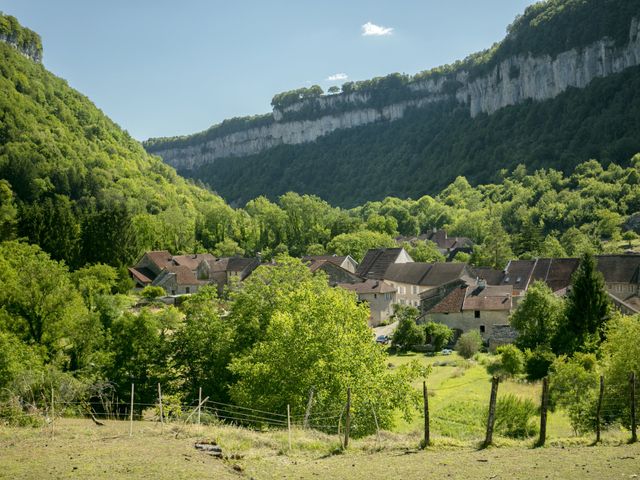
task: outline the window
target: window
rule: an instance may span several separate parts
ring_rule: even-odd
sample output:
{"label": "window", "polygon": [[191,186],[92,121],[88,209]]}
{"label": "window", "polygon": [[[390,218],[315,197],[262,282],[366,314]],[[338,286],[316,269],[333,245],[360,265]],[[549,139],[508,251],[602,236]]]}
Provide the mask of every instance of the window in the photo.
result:
{"label": "window", "polygon": [[480,318],[481,314],[480,316],[480,312],[479,310],[475,310],[474,313],[474,318]]}
{"label": "window", "polygon": [[172,295],[175,295],[176,293],[175,289],[172,289],[171,292]]}
{"label": "window", "polygon": [[189,294],[190,292],[190,287],[186,287],[185,290],[186,294]]}
{"label": "window", "polygon": [[377,295],[378,294],[374,293],[374,299],[377,299]]}
{"label": "window", "polygon": [[486,329],[485,330],[485,325],[480,325],[479,327],[480,333],[485,333]]}

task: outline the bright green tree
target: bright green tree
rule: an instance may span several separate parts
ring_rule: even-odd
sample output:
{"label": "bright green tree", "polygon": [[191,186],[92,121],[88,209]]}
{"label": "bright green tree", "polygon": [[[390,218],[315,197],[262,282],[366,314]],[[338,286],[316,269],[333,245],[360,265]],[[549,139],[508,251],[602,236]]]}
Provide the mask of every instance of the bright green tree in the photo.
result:
{"label": "bright green tree", "polygon": [[537,280],[528,288],[524,298],[509,318],[511,326],[518,331],[518,337],[516,343],[520,349],[535,349],[539,346],[550,347],[552,340],[555,336],[559,325],[562,323],[565,311],[564,300],[553,293],[546,283]]}
{"label": "bright green tree", "polygon": [[[382,348],[374,343],[367,322],[369,314],[366,305],[359,305],[354,295],[346,291],[329,287],[325,279],[301,273],[307,268],[298,261],[279,256],[276,266],[261,267],[257,273],[260,278],[237,296],[233,314],[234,322],[255,324],[262,321],[262,327],[256,324],[255,340],[236,356],[229,367],[237,380],[230,388],[231,399],[237,404],[276,413],[286,412],[289,404],[293,415],[304,414],[310,390],[314,388],[314,400],[312,412],[330,412],[339,415],[346,399],[347,388],[351,388],[352,396],[353,434],[362,435],[375,431],[374,409],[381,428],[387,428],[393,424],[393,411],[399,407],[408,414],[414,404],[416,392],[409,383],[422,371],[414,365],[391,372],[386,368],[386,356]],[[265,277],[280,280],[258,289]]]}
{"label": "bright green tree", "polygon": [[349,255],[357,261],[361,261],[368,250],[374,248],[397,247],[396,242],[390,235],[366,230],[363,230],[358,232],[338,235],[331,240],[327,247],[328,251],[341,255]]}
{"label": "bright green tree", "polygon": [[462,357],[467,359],[472,357],[479,351],[482,346],[482,338],[479,332],[475,330],[463,333],[459,338],[456,344],[455,348]]}

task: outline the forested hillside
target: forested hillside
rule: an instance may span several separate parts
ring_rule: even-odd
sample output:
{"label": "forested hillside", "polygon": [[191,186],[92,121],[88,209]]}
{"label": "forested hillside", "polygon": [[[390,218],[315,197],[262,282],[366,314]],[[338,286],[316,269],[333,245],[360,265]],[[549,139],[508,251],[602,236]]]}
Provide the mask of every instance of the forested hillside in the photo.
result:
{"label": "forested hillside", "polygon": [[[1,239],[19,237],[39,245],[57,259],[75,268],[86,263],[102,262],[117,266],[129,263],[145,249],[159,247],[178,250],[192,247],[196,213],[203,203],[223,203],[220,199],[201,188],[193,187],[159,159],[146,153],[139,143],[109,119],[84,96],[68,86],[66,82],[47,71],[42,65],[20,54],[17,49],[0,41],[0,225]],[[21,36],[5,33],[11,38],[26,38],[21,27]],[[20,26],[15,22],[3,22],[8,17],[2,17],[3,25]],[[39,46],[39,37],[31,31],[31,37],[36,38]]]}

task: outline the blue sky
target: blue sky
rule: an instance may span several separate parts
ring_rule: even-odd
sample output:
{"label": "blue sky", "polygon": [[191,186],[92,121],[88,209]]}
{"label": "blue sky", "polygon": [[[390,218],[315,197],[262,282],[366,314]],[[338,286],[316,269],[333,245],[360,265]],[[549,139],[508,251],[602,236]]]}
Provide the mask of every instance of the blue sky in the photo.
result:
{"label": "blue sky", "polygon": [[413,73],[460,59],[503,38],[506,27],[532,0],[477,0],[312,1],[170,0],[0,0],[0,10],[17,17],[22,24],[38,32],[43,37],[45,66],[91,99],[109,116],[138,139],[196,133],[226,118],[269,112],[272,95],[279,92],[317,83],[324,88],[350,80],[360,80],[395,72]]}

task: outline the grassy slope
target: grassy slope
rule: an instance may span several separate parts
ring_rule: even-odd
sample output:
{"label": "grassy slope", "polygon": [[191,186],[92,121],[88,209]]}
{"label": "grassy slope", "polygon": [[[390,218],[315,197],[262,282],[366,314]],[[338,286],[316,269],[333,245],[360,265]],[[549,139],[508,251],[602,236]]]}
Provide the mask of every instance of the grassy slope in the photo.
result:
{"label": "grassy slope", "polygon": [[[413,360],[417,360],[426,365],[432,365],[432,369],[427,384],[430,394],[430,410],[432,422],[432,431],[436,437],[443,436],[466,440],[481,440],[485,431],[484,416],[487,409],[491,386],[491,376],[483,365],[474,362],[466,369],[452,364],[463,364],[462,359],[456,354],[449,356],[428,357],[421,354],[409,354],[391,357],[391,363],[398,365]],[[498,395],[513,394],[522,398],[529,398],[539,405],[541,390],[541,383],[522,383],[507,379],[500,384]],[[561,412],[552,412],[548,419],[548,438],[563,438],[570,437],[572,433],[567,417]],[[419,432],[422,428],[422,417],[415,417],[410,423],[398,419],[397,431],[404,433]],[[444,362],[451,364],[447,366],[433,366]]]}
{"label": "grassy slope", "polygon": [[[182,430],[172,426],[162,433],[158,424],[135,422],[133,438],[128,436],[128,423],[111,421],[104,427],[96,427],[89,420],[67,419],[58,421],[53,439],[50,429],[0,427],[0,478],[23,479],[62,478],[142,478],[165,479],[212,478],[218,479],[241,478],[350,478],[355,479],[394,478],[425,478],[428,472],[429,478],[632,478],[640,473],[640,445],[608,444],[596,447],[580,446],[554,446],[534,450],[522,445],[481,451],[467,447],[461,448],[433,447],[424,452],[413,449],[415,439],[400,439],[390,435],[382,435],[383,449],[377,449],[372,438],[354,441],[348,453],[340,455],[331,455],[337,444],[336,439],[319,434],[294,431],[292,453],[286,454],[287,432],[254,433],[231,427],[193,427]],[[226,455],[241,454],[241,459],[218,460],[196,451],[192,444],[199,439],[217,439]],[[233,470],[238,465],[242,471]]]}

